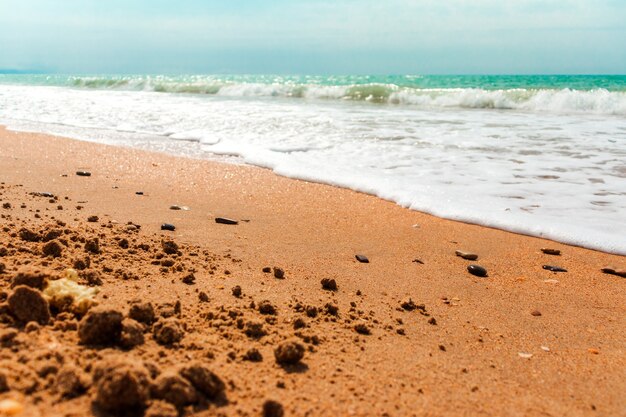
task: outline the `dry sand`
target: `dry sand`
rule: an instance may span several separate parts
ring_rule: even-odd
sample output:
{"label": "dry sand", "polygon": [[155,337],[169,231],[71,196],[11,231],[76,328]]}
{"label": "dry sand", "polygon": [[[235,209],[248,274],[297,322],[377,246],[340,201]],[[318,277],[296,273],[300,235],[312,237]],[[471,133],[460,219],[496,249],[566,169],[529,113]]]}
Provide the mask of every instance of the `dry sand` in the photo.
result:
{"label": "dry sand", "polygon": [[[0,131],[0,293],[0,392],[0,415],[14,405],[24,415],[122,415],[121,408],[152,416],[176,415],[172,402],[182,415],[261,415],[267,399],[281,403],[285,415],[494,416],[625,416],[626,407],[626,279],[600,272],[605,265],[626,269],[626,258],[412,212],[374,197],[332,187],[283,178],[259,168],[187,159],[42,135]],[[85,316],[57,302],[50,319],[34,304],[51,302],[37,290],[10,286],[17,281],[36,286],[37,270],[48,283],[63,276],[65,268],[78,268],[79,282],[99,289],[98,306]],[[122,316],[146,320],[138,312],[148,302],[155,309],[156,323],[139,324]],[[469,274],[466,267],[474,262],[489,270],[486,279]],[[454,255],[457,249],[478,253],[478,261],[468,261]],[[284,269],[282,280],[262,271],[266,266]],[[337,291],[322,289],[321,279],[335,279]],[[265,415],[278,417],[281,406],[268,404]],[[216,224],[218,216],[240,220],[238,225]],[[568,272],[553,273],[541,267],[547,264],[565,268]],[[419,308],[408,311],[400,305],[410,297]],[[251,349],[257,349],[262,361],[244,359]],[[562,250],[560,257],[540,252],[544,247]],[[274,350],[281,345],[280,358],[295,363],[277,363]],[[176,231],[160,231],[161,223],[175,224]],[[355,254],[367,255],[371,263],[358,263]],[[170,210],[171,205],[187,206],[190,210]],[[100,253],[90,252],[97,237]],[[232,295],[234,286],[241,286],[241,296]],[[78,170],[90,171],[89,177],[75,175]],[[169,240],[179,245],[177,251],[166,245]],[[57,198],[32,194],[50,192]],[[43,324],[23,322],[35,318]]]}

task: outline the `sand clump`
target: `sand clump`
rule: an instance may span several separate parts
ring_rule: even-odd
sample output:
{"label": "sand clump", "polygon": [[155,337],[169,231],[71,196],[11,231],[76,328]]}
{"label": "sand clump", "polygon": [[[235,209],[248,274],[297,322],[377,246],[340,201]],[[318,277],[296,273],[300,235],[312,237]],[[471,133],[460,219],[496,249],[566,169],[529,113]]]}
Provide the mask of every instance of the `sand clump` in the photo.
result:
{"label": "sand clump", "polygon": [[209,399],[216,399],[224,393],[226,387],[224,382],[217,375],[204,365],[196,362],[186,366],[180,370],[180,374],[185,378],[190,381],[195,388]]}
{"label": "sand clump", "polygon": [[119,342],[120,346],[121,346],[127,349],[131,349],[136,346],[144,344],[144,325],[130,318],[126,318],[122,320],[121,326],[122,326]]}
{"label": "sand clump", "polygon": [[144,417],[178,417],[179,415],[178,409],[172,404],[164,401],[158,400],[151,401],[149,406],[144,413]]}
{"label": "sand clump", "polygon": [[162,374],[154,381],[152,391],[152,396],[170,403],[178,407],[182,407],[196,402],[198,397],[197,392],[190,382],[176,373],[171,372]]}
{"label": "sand clump", "polygon": [[291,365],[296,364],[302,360],[304,356],[305,349],[303,345],[296,341],[289,341],[281,343],[275,350],[274,353],[276,362],[282,365]]}
{"label": "sand clump", "polygon": [[179,319],[178,319],[172,317],[159,320],[153,327],[153,332],[154,338],[159,344],[168,346],[180,342],[184,336],[184,329]]}
{"label": "sand clump", "polygon": [[41,291],[48,285],[49,275],[41,270],[27,267],[19,270],[16,275],[12,278],[11,283],[11,288],[19,285],[23,285],[40,290]]}
{"label": "sand clump", "polygon": [[40,291],[24,285],[19,285],[13,289],[13,291],[7,300],[11,312],[16,319],[24,323],[33,321],[43,325],[47,324],[51,317],[48,302]]}
{"label": "sand clump", "polygon": [[113,413],[145,409],[150,396],[150,380],[148,372],[142,367],[129,361],[116,360],[118,361],[107,361],[98,365],[94,373],[94,383],[96,387],[95,394],[94,403],[103,410],[108,411]]}
{"label": "sand clump", "polygon": [[79,323],[78,332],[79,340],[81,344],[90,345],[113,345],[119,342],[122,331],[122,325],[123,315],[118,311],[105,307],[97,307],[90,310]]}

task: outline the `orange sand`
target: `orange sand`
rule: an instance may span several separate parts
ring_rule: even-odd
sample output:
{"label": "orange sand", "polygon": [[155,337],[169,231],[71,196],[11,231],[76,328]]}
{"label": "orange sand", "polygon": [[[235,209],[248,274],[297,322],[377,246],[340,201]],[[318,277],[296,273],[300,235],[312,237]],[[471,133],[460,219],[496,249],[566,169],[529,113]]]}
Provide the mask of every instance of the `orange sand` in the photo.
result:
{"label": "orange sand", "polygon": [[[135,297],[156,303],[181,300],[184,321],[192,328],[185,339],[196,343],[163,350],[147,335],[145,344],[124,354],[139,359],[152,358],[165,368],[192,359],[207,360],[212,369],[227,382],[228,403],[181,411],[186,415],[260,415],[265,399],[280,400],[287,415],[494,416],[626,416],[626,279],[599,272],[606,264],[626,269],[626,258],[512,233],[442,219],[409,210],[371,196],[329,186],[287,179],[260,168],[181,158],[42,135],[0,130],[0,203],[11,202],[12,208],[0,210],[9,234],[25,224],[37,229],[57,218],[73,231],[88,236],[102,232],[104,241],[123,234],[123,225],[130,221],[142,226],[137,238],[155,245],[165,237],[215,257],[216,271],[209,275],[205,257],[187,259],[182,271],[164,271],[150,264],[150,257],[128,258],[102,255],[105,281],[98,299],[101,304],[124,310]],[[198,290],[208,293],[210,307],[238,308],[250,315],[249,301],[270,300],[279,310],[269,336],[252,341],[234,327],[224,338],[203,319]],[[90,415],[94,386],[80,397],[66,400],[43,388],[24,397],[15,390],[2,394],[30,404],[28,411],[42,415]],[[276,365],[272,351],[277,344],[294,336],[292,322],[300,316],[307,321],[306,333],[322,339],[303,358],[304,367],[290,370]],[[45,262],[35,249],[0,258],[8,270],[0,277],[8,294],[8,282],[26,258],[39,267]],[[339,307],[339,318],[321,315],[312,320],[293,308],[298,303],[321,307],[331,301]],[[55,333],[49,325],[39,330],[65,347],[85,357],[71,332]],[[400,301],[409,298],[425,305],[430,317],[400,309]],[[139,280],[108,279],[107,271],[126,268],[141,275]],[[239,356],[251,347],[257,347],[265,358],[260,364],[241,360]],[[488,279],[471,276],[465,268],[472,262],[488,269]],[[43,266],[57,272],[71,265],[69,257],[49,261]],[[320,280],[326,277],[337,280],[338,292],[322,291]],[[284,268],[286,279],[277,279],[261,270],[267,266]],[[455,256],[457,248],[479,254],[479,260],[471,262]],[[55,204],[27,194],[44,191],[60,196]],[[195,285],[181,284],[179,276],[195,268]],[[240,220],[236,227],[214,223],[217,215]],[[568,273],[552,273],[541,268],[545,264],[564,266]],[[353,325],[364,322],[373,334],[357,335]],[[543,247],[561,249],[561,257],[542,254]],[[245,297],[234,298],[229,288],[240,285]],[[161,223],[176,224],[176,232],[160,231]],[[370,264],[357,263],[354,254],[367,255]],[[0,244],[22,244],[5,234]],[[104,358],[117,352],[111,348],[96,352]],[[76,170],[89,170],[92,177],[75,176]],[[90,214],[100,217],[97,224],[85,222]],[[191,208],[187,211],[169,210],[172,204]],[[101,227],[113,221],[114,229]],[[427,323],[434,316],[437,325]],[[37,208],[41,218],[33,218]]]}

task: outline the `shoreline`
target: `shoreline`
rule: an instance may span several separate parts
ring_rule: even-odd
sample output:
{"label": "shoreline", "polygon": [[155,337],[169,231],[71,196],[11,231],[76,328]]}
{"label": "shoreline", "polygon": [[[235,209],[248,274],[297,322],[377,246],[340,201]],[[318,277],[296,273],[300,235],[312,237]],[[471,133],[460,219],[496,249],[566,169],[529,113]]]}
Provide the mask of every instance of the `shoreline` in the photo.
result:
{"label": "shoreline", "polygon": [[[105,278],[98,302],[123,310],[138,296],[154,302],[181,300],[184,324],[192,329],[177,349],[161,349],[147,333],[145,345],[131,350],[129,356],[154,358],[164,370],[187,355],[199,361],[213,351],[212,367],[227,383],[228,404],[207,406],[228,414],[257,415],[265,399],[280,399],[288,414],[421,415],[501,415],[504,409],[511,415],[618,415],[626,406],[622,393],[626,388],[623,329],[626,325],[626,279],[600,272],[605,265],[626,269],[625,257],[485,227],[438,218],[366,194],[327,185],[286,178],[262,168],[186,158],[29,133],[17,133],[0,129],[0,177],[5,186],[1,199],[12,206],[0,212],[10,217],[12,233],[23,223],[37,229],[54,219],[63,221],[73,233],[104,234],[103,241],[127,235],[122,229],[129,221],[141,225],[130,241],[171,239],[211,259],[186,261],[182,271],[150,265],[154,259],[121,255],[94,257]],[[269,299],[278,309],[269,335],[259,341],[250,340],[234,327],[224,339],[202,317],[204,305],[198,303],[198,290],[208,294],[210,307],[238,308],[245,317],[253,315],[247,304]],[[273,347],[296,334],[292,325],[299,317],[307,322],[302,332],[322,340],[318,345],[306,343],[305,368],[287,369],[274,364]],[[7,266],[3,277],[12,277],[40,247],[3,234],[0,245],[31,248],[0,259]],[[93,398],[93,387],[70,401],[54,402],[58,398],[43,388],[39,394],[43,399],[35,408],[54,405],[56,411],[87,410]],[[42,338],[54,336],[85,363],[91,350],[76,347],[74,339],[45,326],[37,332]],[[309,318],[297,310],[297,304],[323,306],[329,302],[338,305],[340,315]],[[70,258],[51,260],[37,256],[31,263],[59,273],[76,254],[69,245]],[[408,298],[426,306],[429,316],[401,309],[401,302]],[[239,358],[253,345],[265,356],[259,365]],[[465,270],[473,262],[488,269],[488,278],[475,277]],[[137,280],[116,280],[113,272],[122,267],[141,277]],[[324,291],[319,284],[322,278],[335,278],[339,291]],[[178,277],[196,267],[194,286],[179,283]],[[45,191],[60,196],[54,204],[27,193]],[[455,255],[455,249],[478,253],[478,261],[467,261]],[[285,280],[262,272],[267,266],[285,270]],[[236,226],[216,224],[215,216],[240,220]],[[558,274],[541,268],[548,263],[569,270]],[[372,335],[355,333],[355,324],[366,324]],[[541,253],[543,247],[560,249],[560,257]],[[234,297],[229,289],[239,284],[245,298]],[[175,232],[160,231],[163,222],[175,224]],[[369,257],[367,265],[354,260],[357,253]],[[75,176],[78,170],[89,170],[91,177]],[[170,210],[170,205],[188,206],[190,210]],[[212,274],[204,269],[205,263],[217,266]],[[99,216],[96,224],[85,221],[92,215]],[[36,339],[20,329],[20,337]],[[110,348],[98,355],[113,355]]]}
{"label": "shoreline", "polygon": [[[25,130],[13,129],[1,124],[0,129],[19,134],[27,134],[49,136],[61,139],[90,143],[115,148],[122,148],[172,157],[222,164],[230,164],[238,166],[244,166],[264,170],[274,175],[291,180],[322,185],[342,189],[371,197],[394,204],[401,208],[443,220],[471,225],[544,240],[563,245],[619,256],[626,256],[626,249],[620,249],[608,250],[595,243],[590,243],[586,246],[579,243],[577,238],[571,237],[562,238],[554,237],[549,232],[547,237],[523,230],[516,226],[496,226],[488,224],[482,224],[479,220],[475,221],[459,219],[452,217],[441,216],[426,210],[410,208],[408,204],[403,205],[392,199],[385,198],[370,192],[348,186],[334,184],[328,181],[311,179],[305,177],[285,175],[277,172],[272,168],[247,162],[243,156],[231,154],[217,154],[203,151],[204,156],[194,151],[185,150],[186,140],[177,140],[167,145],[171,146],[165,150],[157,148],[153,145],[142,145],[136,146],[125,144],[113,144],[47,133],[36,130]],[[200,143],[195,141],[189,141],[195,144]]]}

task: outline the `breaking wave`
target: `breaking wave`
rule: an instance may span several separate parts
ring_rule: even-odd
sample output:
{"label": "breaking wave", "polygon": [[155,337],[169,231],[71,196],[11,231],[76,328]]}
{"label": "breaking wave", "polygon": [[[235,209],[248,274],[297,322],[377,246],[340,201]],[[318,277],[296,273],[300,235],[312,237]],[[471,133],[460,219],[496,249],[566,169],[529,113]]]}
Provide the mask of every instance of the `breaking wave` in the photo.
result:
{"label": "breaking wave", "polygon": [[235,82],[219,80],[204,80],[185,82],[146,77],[113,79],[105,78],[82,77],[73,79],[71,85],[76,88],[130,90],[183,94],[215,95],[231,97],[275,97],[328,100],[361,101],[386,104],[415,106],[423,108],[454,108],[520,110],[534,112],[574,113],[578,112],[613,115],[626,115],[626,91],[611,91],[601,88],[586,90],[579,90],[567,88],[523,88],[501,89],[467,88],[418,88],[378,83],[337,85],[307,84],[288,82]]}

